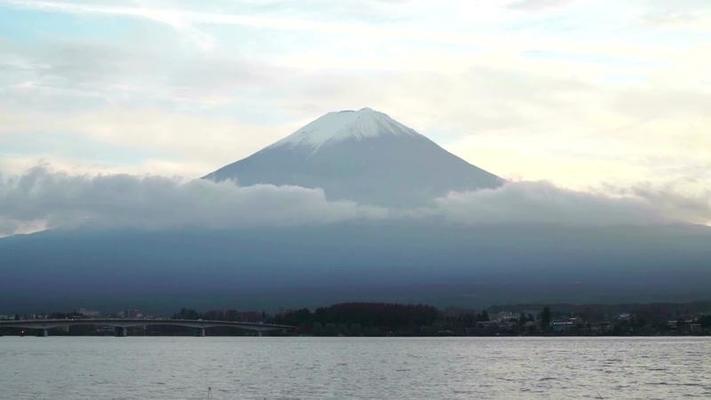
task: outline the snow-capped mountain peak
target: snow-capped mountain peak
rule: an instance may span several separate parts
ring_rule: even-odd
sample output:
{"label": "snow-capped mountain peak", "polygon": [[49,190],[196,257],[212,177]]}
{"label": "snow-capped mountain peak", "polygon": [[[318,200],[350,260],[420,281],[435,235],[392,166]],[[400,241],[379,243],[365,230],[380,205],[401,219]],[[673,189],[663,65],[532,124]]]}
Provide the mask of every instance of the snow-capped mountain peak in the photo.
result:
{"label": "snow-capped mountain peak", "polygon": [[323,189],[328,199],[355,201],[359,203],[395,207],[411,207],[429,204],[436,198],[451,192],[497,187],[503,183],[502,179],[455,156],[422,135],[380,112],[367,108],[356,111],[341,111],[326,114],[281,140],[243,159],[225,166],[204,177],[216,181],[233,180],[244,186],[260,184],[289,185]]}
{"label": "snow-capped mountain peak", "polygon": [[288,136],[272,145],[272,147],[287,145],[303,145],[317,149],[327,143],[333,143],[350,139],[360,140],[385,135],[395,135],[418,136],[416,131],[394,120],[384,113],[366,107],[356,111],[348,110],[327,113]]}

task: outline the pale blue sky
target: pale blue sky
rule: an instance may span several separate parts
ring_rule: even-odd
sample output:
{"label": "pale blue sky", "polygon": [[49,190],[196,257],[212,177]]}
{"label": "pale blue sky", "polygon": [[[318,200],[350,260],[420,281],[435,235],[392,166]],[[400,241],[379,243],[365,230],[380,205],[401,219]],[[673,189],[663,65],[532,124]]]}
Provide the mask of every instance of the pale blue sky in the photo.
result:
{"label": "pale blue sky", "polygon": [[711,3],[704,1],[606,1],[516,0],[488,1],[211,1],[0,1],[0,171],[15,173],[43,161],[69,172],[121,172],[195,177],[250,154],[328,111],[373,107],[424,133],[459,156],[509,179],[547,179],[562,186],[588,190],[646,182],[708,190],[711,167],[711,78]]}

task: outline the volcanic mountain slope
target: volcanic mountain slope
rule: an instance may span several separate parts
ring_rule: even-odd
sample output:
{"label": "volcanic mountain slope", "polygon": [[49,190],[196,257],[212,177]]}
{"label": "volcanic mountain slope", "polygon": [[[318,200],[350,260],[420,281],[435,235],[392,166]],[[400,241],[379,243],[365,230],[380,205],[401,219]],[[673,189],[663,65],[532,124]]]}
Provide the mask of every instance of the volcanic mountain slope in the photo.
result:
{"label": "volcanic mountain slope", "polygon": [[705,227],[661,226],[651,230],[647,227],[617,227],[603,228],[518,225],[502,226],[459,226],[422,220],[410,222],[387,223],[381,222],[231,230],[190,229],[163,231],[122,230],[100,231],[93,230],[54,231],[0,238],[0,314],[73,309],[89,305],[104,310],[120,310],[130,306],[167,313],[186,306],[204,310],[237,306],[252,309],[315,306],[348,301],[421,302],[444,306],[476,307],[497,304],[536,303],[609,303],[711,300],[711,267],[711,232]]}
{"label": "volcanic mountain slope", "polygon": [[330,200],[352,200],[360,203],[393,207],[403,207],[425,205],[433,199],[451,192],[496,187],[503,183],[502,179],[461,159],[445,150],[429,139],[383,113],[367,108],[356,111],[341,111],[326,114],[281,140],[244,159],[223,167],[209,174],[204,178],[217,181],[232,179],[245,186],[263,183],[281,185],[294,185],[312,188],[322,188]]}

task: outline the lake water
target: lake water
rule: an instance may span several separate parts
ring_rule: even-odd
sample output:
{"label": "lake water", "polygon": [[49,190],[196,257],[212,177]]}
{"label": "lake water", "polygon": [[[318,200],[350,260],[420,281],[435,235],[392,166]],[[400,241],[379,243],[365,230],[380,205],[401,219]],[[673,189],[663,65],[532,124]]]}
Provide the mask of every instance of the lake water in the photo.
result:
{"label": "lake water", "polygon": [[0,399],[25,399],[171,399],[268,399],[609,399],[670,399],[693,398],[711,399],[711,338],[384,338],[166,337],[0,337]]}

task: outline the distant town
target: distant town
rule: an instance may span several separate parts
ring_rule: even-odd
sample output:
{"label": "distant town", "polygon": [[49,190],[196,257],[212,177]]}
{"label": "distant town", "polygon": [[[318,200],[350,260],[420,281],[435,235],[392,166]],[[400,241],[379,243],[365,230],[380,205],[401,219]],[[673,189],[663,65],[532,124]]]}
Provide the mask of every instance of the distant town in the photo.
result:
{"label": "distant town", "polygon": [[[86,320],[106,318],[229,321],[289,325],[295,328],[265,333],[270,335],[323,336],[674,336],[678,335],[699,336],[711,335],[711,301],[686,303],[610,304],[575,305],[571,304],[527,304],[494,306],[481,310],[454,308],[439,309],[431,305],[380,303],[343,303],[312,309],[305,308],[269,313],[261,311],[215,310],[200,312],[186,307],[171,315],[156,315],[134,309],[110,313],[81,308],[73,311],[32,314],[0,314],[0,321],[76,319]],[[130,336],[175,336],[196,335],[195,329],[178,326],[144,326],[128,328]],[[50,331],[52,336],[116,335],[114,327],[88,324],[54,328]],[[209,328],[206,336],[229,336],[256,335],[252,331],[223,326]],[[38,330],[7,327],[0,327],[0,335],[39,335]]]}

